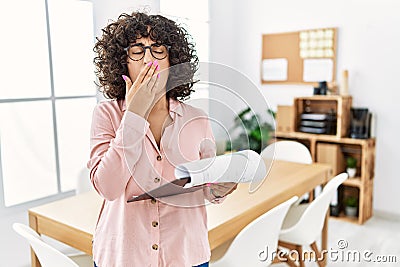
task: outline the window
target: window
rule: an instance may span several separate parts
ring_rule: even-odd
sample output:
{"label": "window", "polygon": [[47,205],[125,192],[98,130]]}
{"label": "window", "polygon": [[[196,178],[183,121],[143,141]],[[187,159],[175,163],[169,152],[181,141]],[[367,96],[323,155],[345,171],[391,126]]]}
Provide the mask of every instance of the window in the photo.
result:
{"label": "window", "polygon": [[2,83],[0,85],[0,191],[0,208],[9,207],[44,198],[69,192],[74,189],[77,177],[87,161],[89,153],[89,134],[92,112],[96,102],[96,88],[94,82],[93,63],[93,24],[92,3],[85,1],[53,0],[22,0],[7,2],[7,8],[0,8],[0,18],[3,38],[0,43]]}
{"label": "window", "polygon": [[[177,22],[187,30],[193,38],[196,45],[196,49],[199,61],[204,63],[209,62],[209,18],[208,1],[180,0],[160,0],[160,8],[161,14]],[[201,108],[208,113],[208,106],[209,88],[206,80],[201,82],[196,83],[194,87],[195,91],[187,102],[194,106]],[[208,77],[207,74],[202,73],[201,77]]]}

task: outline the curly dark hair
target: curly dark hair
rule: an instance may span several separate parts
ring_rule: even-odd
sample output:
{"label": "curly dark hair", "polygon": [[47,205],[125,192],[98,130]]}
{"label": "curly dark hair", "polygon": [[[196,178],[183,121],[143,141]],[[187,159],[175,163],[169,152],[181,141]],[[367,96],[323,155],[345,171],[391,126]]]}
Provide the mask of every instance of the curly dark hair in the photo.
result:
{"label": "curly dark hair", "polygon": [[[93,61],[96,67],[96,72],[99,82],[100,90],[106,98],[119,100],[125,98],[126,91],[125,82],[121,76],[128,74],[127,63],[127,55],[124,49],[141,37],[149,38],[155,42],[165,44],[170,46],[169,53],[169,61],[170,67],[181,63],[185,71],[180,66],[180,71],[170,73],[167,84],[167,98],[179,99],[184,100],[194,91],[192,88],[194,84],[193,75],[197,71],[199,62],[191,36],[186,30],[175,22],[160,15],[148,15],[144,13],[135,12],[130,15],[124,13],[119,16],[117,21],[111,23],[102,30],[102,37],[96,37],[97,41],[93,50],[97,54]],[[179,77],[183,72],[186,78]]]}

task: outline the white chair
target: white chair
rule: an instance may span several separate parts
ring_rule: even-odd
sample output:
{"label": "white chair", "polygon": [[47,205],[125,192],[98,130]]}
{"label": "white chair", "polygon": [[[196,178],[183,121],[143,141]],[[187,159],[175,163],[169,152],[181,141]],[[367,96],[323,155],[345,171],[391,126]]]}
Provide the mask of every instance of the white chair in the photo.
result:
{"label": "white chair", "polygon": [[76,185],[76,194],[84,193],[90,191],[94,190],[93,186],[91,183],[90,179],[90,175],[89,170],[85,167],[83,167],[79,172],[77,176]]}
{"label": "white chair", "polygon": [[299,142],[293,141],[278,141],[269,145],[261,152],[261,156],[266,159],[271,159],[282,160],[299,163],[310,164],[312,163],[312,157],[307,147]]}
{"label": "white chair", "polygon": [[[285,247],[290,249],[294,249],[298,251],[298,255],[302,256],[302,246],[310,246],[318,258],[320,258],[320,253],[317,247],[316,242],[322,231],[323,226],[329,206],[331,200],[337,189],[348,177],[348,173],[343,173],[338,175],[328,182],[319,196],[315,198],[315,200],[310,203],[297,205],[293,205],[289,210],[284,220],[282,228],[279,237],[279,246]],[[304,266],[301,256],[299,260],[300,266]],[[322,266],[322,262],[318,262],[318,266]]]}
{"label": "white chair", "polygon": [[257,218],[240,231],[240,232],[234,239],[225,254],[218,260],[214,262],[210,262],[211,267],[225,267],[262,266],[269,266],[273,260],[277,247],[279,232],[281,228],[282,222],[289,208],[298,198],[295,196],[274,208]]}
{"label": "white chair", "polygon": [[42,267],[80,267],[87,266],[93,267],[93,262],[92,257],[88,255],[78,255],[74,257],[69,257],[59,251],[43,241],[39,234],[35,232],[32,228],[20,223],[14,223],[13,228],[16,232],[27,240],[35,253]]}
{"label": "white chair", "polygon": [[[269,145],[262,151],[260,155],[265,159],[270,159],[281,160],[298,163],[306,164],[310,164],[313,162],[311,154],[307,147],[301,143],[294,141],[278,141]],[[304,199],[310,199],[310,193],[307,193],[300,197],[299,202]],[[321,190],[317,190],[317,192]]]}

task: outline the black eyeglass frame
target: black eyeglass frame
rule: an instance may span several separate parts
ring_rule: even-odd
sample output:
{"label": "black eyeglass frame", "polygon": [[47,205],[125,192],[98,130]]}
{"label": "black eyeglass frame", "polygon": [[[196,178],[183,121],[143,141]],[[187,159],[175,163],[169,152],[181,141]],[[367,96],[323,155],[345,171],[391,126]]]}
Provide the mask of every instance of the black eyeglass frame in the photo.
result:
{"label": "black eyeglass frame", "polygon": [[[150,49],[149,50],[153,58],[160,60],[165,59],[168,55],[171,47],[170,45],[154,43],[149,46],[144,46],[141,44],[137,44],[129,45],[128,47],[124,48],[124,51],[126,51],[127,55],[131,60],[135,61],[139,61],[143,59],[146,53],[146,49]],[[142,48],[144,52],[141,58],[139,59],[134,59],[130,57],[129,53],[129,49],[134,46],[138,46]],[[167,51],[167,53],[164,57],[160,58],[156,57],[153,53],[152,47],[158,47],[162,46],[166,47]]]}

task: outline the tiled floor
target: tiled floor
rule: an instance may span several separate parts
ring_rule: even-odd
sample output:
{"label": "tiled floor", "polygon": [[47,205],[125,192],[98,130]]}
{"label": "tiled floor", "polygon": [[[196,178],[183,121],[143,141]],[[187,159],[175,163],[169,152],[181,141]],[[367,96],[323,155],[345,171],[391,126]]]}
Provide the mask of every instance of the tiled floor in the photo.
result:
{"label": "tiled floor", "polygon": [[[362,267],[366,266],[377,267],[391,267],[400,266],[400,221],[381,218],[375,216],[369,220],[363,225],[359,225],[332,219],[329,220],[329,233],[328,252],[331,256],[328,262],[328,267]],[[375,256],[395,256],[397,261],[389,263],[373,262],[374,259],[379,259]],[[318,266],[316,262],[306,262],[306,267],[311,267]],[[275,267],[284,267],[289,265],[282,263],[271,265]],[[347,245],[346,249],[340,249],[339,246]],[[357,255],[360,255],[360,262],[357,261]],[[366,260],[362,260],[365,255]],[[347,259],[349,254],[350,260]]]}
{"label": "tiled floor", "polygon": [[[338,243],[345,241],[348,246],[345,252],[351,250],[360,252],[361,256],[360,262],[349,262],[337,260],[335,263],[332,258],[328,266],[355,266],[359,267],[366,266],[375,266],[379,267],[384,266],[400,266],[400,221],[389,220],[374,216],[363,225],[358,225],[331,219],[329,222],[329,248],[330,248],[340,251]],[[372,262],[379,256],[391,256],[391,255],[396,256],[397,263]],[[364,254],[365,256],[368,261],[362,260]],[[318,266],[315,264],[313,265],[306,265],[309,266]]]}

